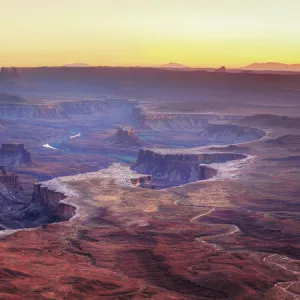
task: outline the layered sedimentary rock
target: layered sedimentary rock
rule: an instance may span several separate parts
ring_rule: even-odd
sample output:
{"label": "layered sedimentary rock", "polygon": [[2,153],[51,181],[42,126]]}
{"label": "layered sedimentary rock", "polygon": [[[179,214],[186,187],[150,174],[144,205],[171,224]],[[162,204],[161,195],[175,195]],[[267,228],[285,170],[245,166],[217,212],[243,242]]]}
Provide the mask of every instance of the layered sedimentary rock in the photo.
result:
{"label": "layered sedimentary rock", "polygon": [[154,181],[159,180],[167,185],[178,185],[211,178],[217,174],[217,170],[205,164],[218,163],[224,163],[228,161],[245,158],[246,156],[242,154],[230,153],[215,153],[193,154],[169,154],[157,153],[151,150],[146,150],[144,149],[139,151],[137,163],[131,168],[141,173],[152,174]]}
{"label": "layered sedimentary rock", "polygon": [[53,118],[65,118],[66,116],[65,112],[58,106],[56,105],[44,105],[22,104],[13,104],[15,105],[7,104],[4,104],[0,105],[0,116],[3,118],[31,119],[38,118],[48,119]]}
{"label": "layered sedimentary rock", "polygon": [[2,144],[1,148],[0,149],[0,165],[5,166],[13,166],[15,167],[23,165],[28,165],[32,164],[31,156],[29,152],[25,149],[24,144]]}
{"label": "layered sedimentary rock", "polygon": [[53,213],[57,215],[61,221],[65,221],[70,219],[75,215],[76,211],[76,207],[66,204],[62,202],[61,201],[67,197],[63,194],[63,193],[52,190],[47,187],[42,186],[42,184],[35,184],[34,186],[34,190],[32,198],[33,202],[41,203],[43,205],[49,208]]}
{"label": "layered sedimentary rock", "polygon": [[5,186],[10,189],[20,189],[21,187],[19,182],[19,178],[18,175],[14,174],[8,174],[3,166],[0,166],[0,183],[1,183]]}
{"label": "layered sedimentary rock", "polygon": [[166,154],[157,152],[147,149],[140,149],[138,155],[137,164],[145,164],[153,163],[162,165],[175,162],[186,162],[199,164],[222,163],[229,161],[238,159],[242,159],[246,157],[244,154],[234,153],[210,153],[188,154]]}
{"label": "layered sedimentary rock", "polygon": [[166,114],[157,114],[151,115],[149,114],[144,116],[144,126],[148,127],[154,130],[180,130],[197,129],[206,127],[209,123],[208,117],[204,116],[199,117],[199,116],[188,115]]}
{"label": "layered sedimentary rock", "polygon": [[[134,109],[136,105],[126,99],[89,100],[79,101],[69,101],[63,102],[35,104],[31,103],[26,103],[24,99],[20,98],[22,100],[18,101],[16,100],[20,99],[16,96],[9,102],[9,98],[0,95],[0,117],[12,119],[64,119],[68,117],[78,115],[82,116],[87,115],[94,116],[105,117],[107,122],[110,119],[116,120],[124,122],[130,120],[138,120],[139,114],[139,110]],[[16,103],[9,103],[12,101]]]}

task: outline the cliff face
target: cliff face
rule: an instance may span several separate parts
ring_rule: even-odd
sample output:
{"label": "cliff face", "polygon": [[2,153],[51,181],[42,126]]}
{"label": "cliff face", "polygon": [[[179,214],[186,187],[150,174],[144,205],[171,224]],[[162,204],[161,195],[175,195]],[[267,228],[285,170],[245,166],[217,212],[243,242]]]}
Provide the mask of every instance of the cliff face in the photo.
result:
{"label": "cliff face", "polygon": [[211,178],[217,175],[217,170],[210,167],[205,166],[201,166],[200,164],[198,171],[199,169],[199,173],[198,180],[203,180]]}
{"label": "cliff face", "polygon": [[144,116],[144,126],[151,128],[151,129],[160,131],[163,130],[184,130],[197,129],[206,127],[209,123],[208,118],[201,116],[202,117],[196,116],[187,116],[168,114],[157,114],[153,115],[148,115]]}
{"label": "cliff face", "polygon": [[76,211],[76,207],[60,202],[62,200],[66,198],[66,196],[62,193],[51,190],[46,187],[44,187],[40,184],[35,184],[34,187],[33,198],[33,202],[37,202],[47,207],[55,214],[56,214],[60,221],[66,221],[70,219],[75,215]]}
{"label": "cliff face", "polygon": [[146,175],[144,176],[140,176],[136,178],[131,178],[130,180],[133,186],[138,187],[142,187],[140,186],[144,187],[149,186],[152,180],[152,176],[150,175]]}
{"label": "cliff face", "polygon": [[112,118],[124,122],[130,120],[138,119],[140,110],[134,109],[135,105],[134,103],[130,102],[126,99],[100,100],[94,100],[59,102],[52,104],[37,104],[17,102],[13,103],[14,104],[1,101],[1,93],[0,96],[0,117],[4,118],[31,119],[63,119],[74,115],[87,116],[91,115],[108,118]]}
{"label": "cliff face", "polygon": [[137,165],[144,164],[159,164],[163,166],[172,163],[179,163],[184,162],[194,164],[192,163],[199,164],[222,163],[233,160],[242,159],[247,157],[243,154],[235,153],[214,153],[192,154],[164,154],[155,152],[151,150],[141,149],[138,154]]}
{"label": "cliff face", "polygon": [[18,118],[25,119],[44,118],[48,119],[53,118],[65,118],[66,116],[65,112],[58,106],[56,105],[38,105],[18,104],[19,103],[11,105],[12,104],[4,104],[0,105],[0,116],[3,118]]}
{"label": "cliff face", "polygon": [[195,154],[166,154],[156,153],[150,150],[140,150],[136,164],[131,168],[140,173],[151,174],[153,178],[153,183],[159,183],[166,186],[174,186],[196,181],[208,179],[217,175],[217,170],[208,166],[202,164],[218,163],[222,163],[233,160],[245,158],[245,155],[232,153],[217,153]]}
{"label": "cliff face", "polygon": [[16,190],[21,188],[19,181],[19,177],[15,174],[4,174],[6,175],[0,174],[0,183],[1,183],[5,186],[10,189]]}
{"label": "cliff face", "polygon": [[2,144],[1,148],[0,149],[0,165],[7,166],[12,166],[16,167],[22,165],[30,165],[32,162],[30,154],[25,148],[23,144]]}

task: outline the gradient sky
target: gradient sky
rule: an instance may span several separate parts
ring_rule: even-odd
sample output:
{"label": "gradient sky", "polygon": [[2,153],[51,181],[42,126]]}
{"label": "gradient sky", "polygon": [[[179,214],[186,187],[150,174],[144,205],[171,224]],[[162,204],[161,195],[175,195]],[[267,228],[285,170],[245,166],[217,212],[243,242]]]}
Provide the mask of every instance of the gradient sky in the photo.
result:
{"label": "gradient sky", "polygon": [[99,0],[0,0],[0,65],[11,66],[26,66],[59,65],[77,62],[82,62],[94,65],[154,65],[167,63],[172,61],[193,66],[216,66],[225,65],[229,67],[241,66],[255,62],[275,61],[289,63],[300,63],[300,0],[294,0]]}

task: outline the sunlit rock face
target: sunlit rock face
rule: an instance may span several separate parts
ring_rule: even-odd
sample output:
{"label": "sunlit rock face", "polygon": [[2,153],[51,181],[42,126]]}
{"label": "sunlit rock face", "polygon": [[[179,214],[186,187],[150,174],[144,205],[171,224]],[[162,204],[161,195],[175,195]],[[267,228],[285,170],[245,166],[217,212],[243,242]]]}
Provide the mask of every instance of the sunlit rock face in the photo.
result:
{"label": "sunlit rock face", "polygon": [[5,166],[13,166],[15,167],[23,165],[28,165],[32,164],[30,153],[25,149],[24,144],[2,144],[2,145],[0,149],[0,165]]}
{"label": "sunlit rock face", "polygon": [[187,183],[211,178],[217,174],[217,170],[207,165],[214,163],[223,163],[234,160],[242,159],[246,157],[245,155],[236,153],[214,153],[192,154],[166,154],[143,149],[139,151],[137,162],[132,168],[140,173],[151,174],[153,177],[153,183],[158,182],[164,183],[167,186],[173,186],[185,184]]}

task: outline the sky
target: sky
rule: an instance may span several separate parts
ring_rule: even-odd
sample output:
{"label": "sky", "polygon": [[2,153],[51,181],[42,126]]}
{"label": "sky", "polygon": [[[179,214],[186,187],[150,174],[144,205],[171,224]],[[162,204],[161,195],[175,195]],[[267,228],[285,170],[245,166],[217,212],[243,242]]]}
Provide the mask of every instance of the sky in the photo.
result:
{"label": "sky", "polygon": [[266,62],[273,61],[287,63],[300,63],[300,0],[294,0],[50,0],[0,0],[0,66],[51,66],[75,63],[85,63],[96,66],[100,65],[115,66],[151,66],[174,62],[180,63],[194,67],[215,67],[223,65],[230,67],[239,67],[255,62]]}

